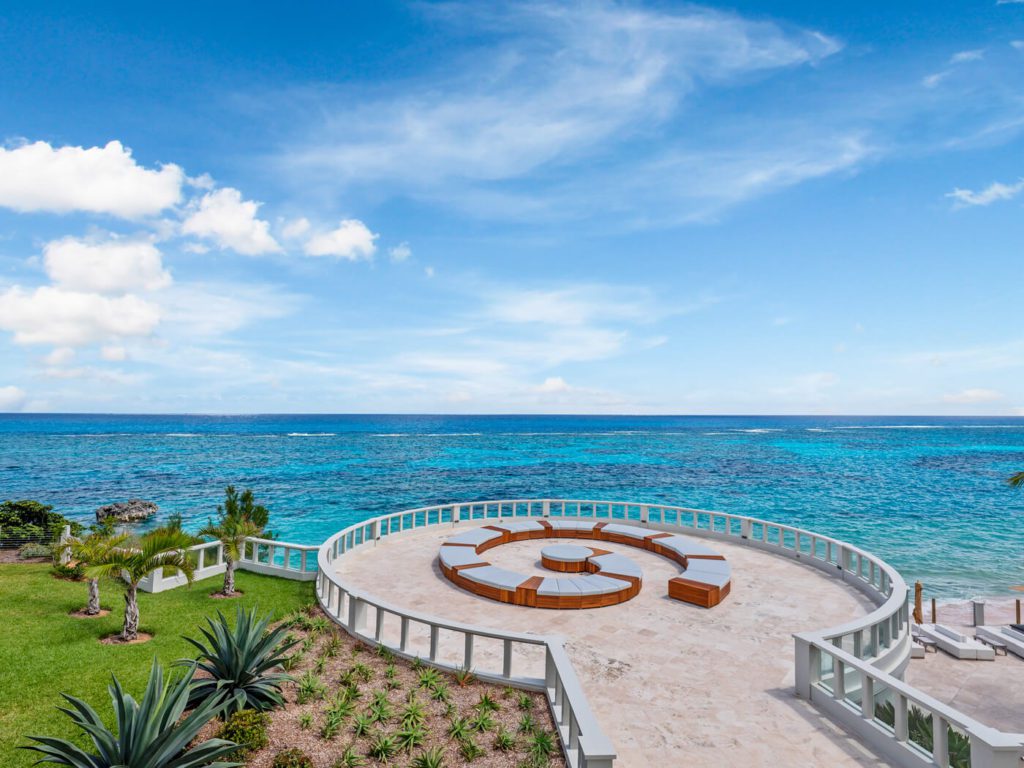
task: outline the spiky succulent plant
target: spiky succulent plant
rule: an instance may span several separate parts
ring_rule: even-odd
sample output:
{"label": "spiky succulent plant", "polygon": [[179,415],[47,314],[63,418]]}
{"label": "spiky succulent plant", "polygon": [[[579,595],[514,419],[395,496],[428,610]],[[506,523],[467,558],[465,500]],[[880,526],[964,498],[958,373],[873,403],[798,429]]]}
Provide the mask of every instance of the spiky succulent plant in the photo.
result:
{"label": "spiky succulent plant", "polygon": [[81,699],[63,693],[70,707],[60,707],[92,741],[94,749],[84,749],[67,740],[41,736],[29,736],[36,743],[22,747],[42,754],[40,761],[75,768],[231,768],[242,763],[218,760],[234,751],[239,745],[223,739],[211,739],[189,748],[202,727],[223,709],[223,699],[217,695],[209,697],[182,719],[187,706],[194,669],[179,679],[165,679],[161,665],[154,660],[146,689],[140,701],[125,693],[115,676],[108,688],[116,717],[117,732],[110,730],[92,707]]}
{"label": "spiky succulent plant", "polygon": [[284,702],[280,686],[293,679],[289,674],[272,671],[283,664],[287,652],[296,642],[285,640],[286,626],[269,629],[270,615],[257,619],[257,608],[247,612],[238,607],[234,627],[219,611],[216,618],[207,618],[208,628],[199,627],[207,643],[188,637],[184,638],[199,650],[198,660],[184,659],[176,663],[184,665],[195,665],[210,677],[194,681],[189,702],[194,705],[212,696],[223,696],[228,714],[245,709],[263,711],[281,706]]}

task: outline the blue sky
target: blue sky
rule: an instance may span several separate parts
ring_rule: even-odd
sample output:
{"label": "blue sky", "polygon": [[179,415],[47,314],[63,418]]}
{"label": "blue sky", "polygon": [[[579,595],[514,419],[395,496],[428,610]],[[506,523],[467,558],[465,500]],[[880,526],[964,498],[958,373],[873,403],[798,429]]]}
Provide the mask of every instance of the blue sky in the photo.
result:
{"label": "blue sky", "polygon": [[179,3],[159,9],[136,4],[24,3],[5,6],[0,22],[0,410],[134,412],[451,412],[1024,414],[1024,334],[1020,281],[1024,219],[1024,2],[682,3],[390,3]]}

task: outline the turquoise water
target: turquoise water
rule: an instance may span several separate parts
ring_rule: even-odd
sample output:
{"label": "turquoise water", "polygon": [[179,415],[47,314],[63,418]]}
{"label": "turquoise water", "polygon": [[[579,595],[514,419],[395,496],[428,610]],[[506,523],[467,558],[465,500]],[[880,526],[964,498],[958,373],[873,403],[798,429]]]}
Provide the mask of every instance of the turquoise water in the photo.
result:
{"label": "turquoise water", "polygon": [[911,579],[922,578],[930,594],[953,596],[1005,593],[1010,584],[1024,584],[1024,492],[1008,488],[1005,477],[1024,468],[1024,419],[734,417],[139,416],[0,415],[0,498],[40,498],[70,516],[89,521],[96,506],[136,496],[159,503],[162,515],[179,511],[193,528],[212,514],[227,482],[253,488],[272,513],[272,528],[285,540],[315,544],[347,524],[380,513],[450,501],[551,496],[663,502],[753,515],[807,527],[856,542],[884,556]]}

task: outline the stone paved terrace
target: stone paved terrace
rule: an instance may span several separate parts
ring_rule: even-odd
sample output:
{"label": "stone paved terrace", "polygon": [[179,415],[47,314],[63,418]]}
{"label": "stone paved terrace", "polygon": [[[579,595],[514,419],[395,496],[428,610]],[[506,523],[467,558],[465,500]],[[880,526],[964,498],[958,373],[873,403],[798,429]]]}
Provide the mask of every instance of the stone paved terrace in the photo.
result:
{"label": "stone paved terrace", "polygon": [[[616,747],[621,767],[664,766],[879,766],[884,764],[793,693],[793,632],[821,628],[847,621],[870,610],[870,603],[858,592],[808,566],[753,549],[716,540],[710,542],[733,566],[733,594],[711,611],[667,599],[666,582],[680,570],[665,558],[632,547],[604,542],[598,546],[629,556],[644,569],[644,587],[638,596],[625,604],[596,609],[559,611],[511,606],[472,595],[446,581],[435,562],[439,545],[453,532],[449,525],[389,536],[376,546],[355,549],[337,562],[338,571],[349,583],[391,603],[459,621],[514,631],[561,634],[598,719]],[[491,563],[530,575],[553,575],[540,567],[540,550],[548,539],[502,545],[485,553]],[[441,644],[461,642],[459,636],[441,637]]]}

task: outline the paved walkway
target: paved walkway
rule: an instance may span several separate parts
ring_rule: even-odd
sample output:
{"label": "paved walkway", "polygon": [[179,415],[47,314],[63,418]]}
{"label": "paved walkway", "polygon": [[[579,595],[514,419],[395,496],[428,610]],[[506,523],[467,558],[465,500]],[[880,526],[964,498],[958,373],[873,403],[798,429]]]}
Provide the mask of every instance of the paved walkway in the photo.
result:
{"label": "paved walkway", "polygon": [[[871,607],[863,596],[813,568],[752,549],[716,541],[712,544],[733,566],[733,592],[721,606],[708,611],[667,599],[666,580],[678,574],[678,567],[664,558],[632,547],[601,542],[600,546],[629,556],[644,569],[644,586],[639,596],[622,605],[590,610],[556,611],[506,605],[472,595],[450,584],[436,565],[437,548],[453,529],[437,527],[390,537],[375,547],[361,548],[340,559],[338,569],[349,582],[392,603],[460,621],[516,631],[562,634],[596,715],[618,750],[620,766],[839,766],[882,766],[880,761],[793,693],[793,632],[825,627],[865,613]],[[540,567],[540,549],[549,541],[539,540],[500,546],[485,553],[490,562],[531,575],[552,575]],[[442,650],[449,654],[460,648],[461,636],[442,636]],[[488,658],[489,649],[477,649],[477,665]],[[397,628],[385,627],[389,637]]]}

